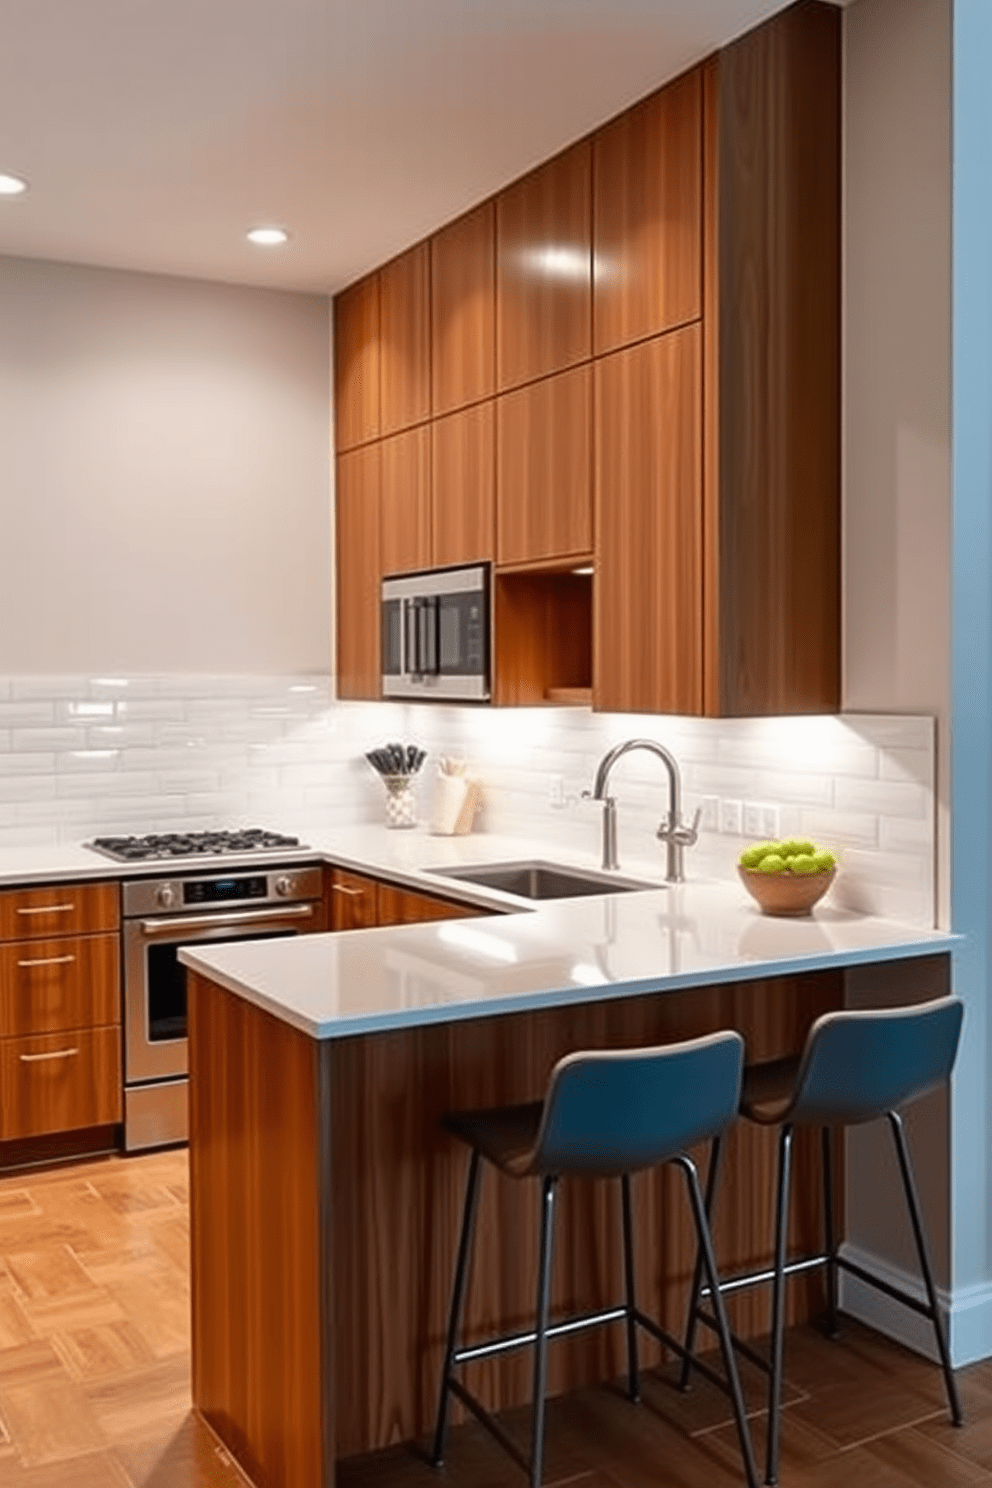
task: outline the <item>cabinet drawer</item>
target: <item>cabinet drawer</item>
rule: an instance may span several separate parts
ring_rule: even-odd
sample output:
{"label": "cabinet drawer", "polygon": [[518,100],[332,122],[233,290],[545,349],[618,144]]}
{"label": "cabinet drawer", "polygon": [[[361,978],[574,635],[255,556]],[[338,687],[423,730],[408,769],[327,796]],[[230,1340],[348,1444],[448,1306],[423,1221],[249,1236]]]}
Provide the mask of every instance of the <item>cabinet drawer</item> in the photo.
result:
{"label": "cabinet drawer", "polygon": [[120,1022],[119,971],[119,937],[110,934],[90,937],[24,941],[0,946],[0,1038],[110,1025]]}
{"label": "cabinet drawer", "polygon": [[119,924],[119,887],[115,882],[83,885],[55,885],[0,893],[0,940],[6,941],[117,930]]}
{"label": "cabinet drawer", "polygon": [[122,1119],[120,1029],[102,1028],[29,1038],[0,1040],[0,1140],[11,1140],[118,1122]]}

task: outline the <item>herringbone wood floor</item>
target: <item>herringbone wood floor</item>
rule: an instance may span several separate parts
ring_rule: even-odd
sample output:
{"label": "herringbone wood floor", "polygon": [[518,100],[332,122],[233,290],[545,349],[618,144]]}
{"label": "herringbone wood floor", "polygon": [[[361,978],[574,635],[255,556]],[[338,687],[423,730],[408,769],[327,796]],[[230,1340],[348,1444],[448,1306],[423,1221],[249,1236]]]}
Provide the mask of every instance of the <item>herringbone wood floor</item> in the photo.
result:
{"label": "herringbone wood floor", "polygon": [[[18,1488],[233,1488],[244,1482],[217,1442],[190,1410],[187,1167],[184,1151],[127,1159],[112,1159],[0,1179],[0,1486]],[[937,1369],[853,1323],[846,1323],[840,1343],[829,1344],[812,1328],[792,1330],[787,1341],[788,1388],[783,1441],[781,1488],[992,1488],[992,1363],[971,1368],[960,1376],[968,1424],[957,1431],[948,1422]],[[548,1484],[568,1488],[732,1488],[743,1481],[724,1397],[701,1382],[683,1397],[662,1378],[649,1378],[641,1407],[630,1406],[618,1386],[592,1388],[551,1404],[548,1431]],[[519,1488],[523,1477],[474,1422],[454,1430],[443,1475],[428,1467],[421,1448],[406,1445],[339,1465],[339,1488]],[[763,1448],[760,1378],[746,1375],[756,1450]],[[525,1442],[527,1414],[519,1411],[507,1423]]]}

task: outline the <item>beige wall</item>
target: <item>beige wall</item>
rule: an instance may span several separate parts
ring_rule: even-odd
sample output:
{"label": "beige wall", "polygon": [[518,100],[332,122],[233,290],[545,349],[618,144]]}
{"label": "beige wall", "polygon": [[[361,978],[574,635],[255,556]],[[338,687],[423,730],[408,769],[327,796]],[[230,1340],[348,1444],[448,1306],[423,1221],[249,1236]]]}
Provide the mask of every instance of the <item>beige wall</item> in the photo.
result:
{"label": "beige wall", "polygon": [[847,709],[935,714],[938,720],[938,898],[941,923],[949,923],[950,495],[950,0],[857,0],[845,11],[845,228],[844,705]]}
{"label": "beige wall", "polygon": [[0,674],[116,672],[294,672],[330,670],[328,372],[328,309],[326,299],[0,257]]}

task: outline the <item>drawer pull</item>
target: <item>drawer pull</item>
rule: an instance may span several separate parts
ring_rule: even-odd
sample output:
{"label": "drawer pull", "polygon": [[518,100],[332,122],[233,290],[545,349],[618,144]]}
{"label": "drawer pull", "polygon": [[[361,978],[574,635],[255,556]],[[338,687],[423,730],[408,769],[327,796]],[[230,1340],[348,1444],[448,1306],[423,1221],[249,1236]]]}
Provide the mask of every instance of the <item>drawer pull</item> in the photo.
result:
{"label": "drawer pull", "polygon": [[28,916],[70,913],[75,911],[76,907],[75,903],[69,903],[48,906],[30,907],[18,907],[16,913],[21,916]]}
{"label": "drawer pull", "polygon": [[30,959],[22,959],[17,962],[19,968],[28,968],[71,964],[75,962],[76,957],[73,953],[64,955]]}
{"label": "drawer pull", "polygon": [[363,897],[368,891],[364,889],[357,889],[338,884],[332,884],[333,892],[346,895],[350,897]]}
{"label": "drawer pull", "polygon": [[19,1058],[21,1062],[31,1063],[64,1059],[78,1055],[79,1051],[77,1046],[72,1048],[56,1051],[32,1054],[21,1054]]}

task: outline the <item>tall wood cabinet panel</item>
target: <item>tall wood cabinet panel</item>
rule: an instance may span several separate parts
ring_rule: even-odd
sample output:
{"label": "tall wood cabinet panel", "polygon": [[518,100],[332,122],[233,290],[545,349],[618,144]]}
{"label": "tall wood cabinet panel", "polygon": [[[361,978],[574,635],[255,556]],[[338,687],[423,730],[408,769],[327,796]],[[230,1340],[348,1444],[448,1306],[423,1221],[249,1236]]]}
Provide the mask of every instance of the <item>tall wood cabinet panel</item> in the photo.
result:
{"label": "tall wood cabinet panel", "polygon": [[429,425],[425,424],[381,441],[381,567],[383,575],[406,572],[429,567],[432,561],[431,528],[431,434]]}
{"label": "tall wood cabinet panel", "polygon": [[491,199],[440,231],[431,238],[431,360],[432,412],[436,416],[489,396],[495,391],[495,207]]}
{"label": "tall wood cabinet panel", "polygon": [[702,198],[702,73],[698,67],[601,128],[593,139],[593,198],[594,350],[600,354],[698,318],[701,313]]}
{"label": "tall wood cabinet panel", "polygon": [[337,461],[336,503],[337,525],[337,696],[349,699],[373,699],[379,697],[381,672],[379,634],[381,450],[377,443],[345,453]]}
{"label": "tall wood cabinet panel", "polygon": [[804,0],[724,50],[706,74],[708,175],[718,186],[707,191],[707,575],[707,711],[727,716],[833,711],[840,706],[840,160],[841,58],[839,14],[832,5]]}
{"label": "tall wood cabinet panel", "polygon": [[591,235],[592,148],[586,139],[505,189],[496,199],[496,267],[497,385],[500,391],[590,358],[591,352],[592,274]]}
{"label": "tall wood cabinet panel", "polygon": [[430,366],[430,245],[424,241],[387,264],[380,272],[380,344],[381,434],[386,435],[428,419],[431,409]]}
{"label": "tall wood cabinet panel", "polygon": [[338,295],[334,302],[335,370],[335,441],[337,451],[348,449],[377,437],[380,431],[380,286],[378,274],[372,274]]}
{"label": "tall wood cabinet panel", "polygon": [[694,714],[702,710],[702,615],[701,592],[702,506],[702,332],[693,325],[614,354],[596,364],[595,410],[597,569],[594,591],[594,703],[603,710]]}
{"label": "tall wood cabinet panel", "polygon": [[504,564],[529,562],[572,554],[589,554],[593,543],[592,498],[592,366],[587,364],[501,396],[497,401],[497,561]]}
{"label": "tall wood cabinet panel", "polygon": [[495,421],[493,401],[488,401],[434,421],[432,426],[432,502],[433,560],[437,566],[460,564],[492,559],[495,541]]}

